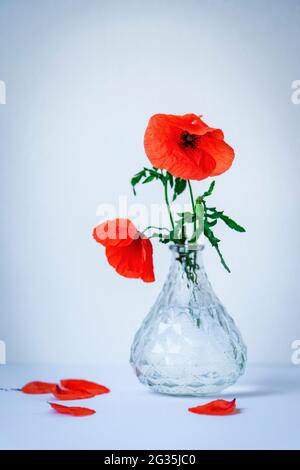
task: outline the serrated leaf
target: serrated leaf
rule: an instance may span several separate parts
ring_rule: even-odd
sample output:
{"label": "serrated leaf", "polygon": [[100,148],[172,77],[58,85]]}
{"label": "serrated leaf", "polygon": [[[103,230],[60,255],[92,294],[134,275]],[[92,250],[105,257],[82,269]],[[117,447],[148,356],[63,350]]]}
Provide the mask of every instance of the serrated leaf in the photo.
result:
{"label": "serrated leaf", "polygon": [[213,232],[209,226],[207,222],[208,221],[204,221],[204,233],[205,235],[208,239],[213,247],[217,247],[220,240],[216,237],[215,236]]}
{"label": "serrated leaf", "polygon": [[241,226],[236,222],[234,220],[227,216],[222,214],[220,217],[221,220],[230,228],[236,231],[241,232],[246,232],[245,228]]}
{"label": "serrated leaf", "polygon": [[144,168],[149,174],[149,175],[154,176],[155,179],[163,181],[161,182],[164,183],[165,183],[166,178],[168,181],[168,175],[164,176],[162,173],[161,174],[157,168],[153,167],[152,169]]}
{"label": "serrated leaf", "polygon": [[223,266],[227,271],[227,272],[231,273],[231,271],[227,264],[226,263],[221,252],[220,251],[218,246],[217,245],[216,250],[220,258],[221,262]]}
{"label": "serrated leaf", "polygon": [[215,179],[210,185],[208,190],[203,194],[203,197],[207,197],[211,195],[215,187]]}
{"label": "serrated leaf", "polygon": [[176,178],[175,180],[174,193],[173,197],[173,201],[185,190],[187,183],[187,181],[180,178]]}
{"label": "serrated leaf", "polygon": [[146,172],[144,168],[143,170],[136,174],[131,180],[131,184],[133,188],[134,195],[136,195],[135,186],[140,182],[142,178],[146,176]]}
{"label": "serrated leaf", "polygon": [[154,180],[155,178],[156,180],[156,176],[155,175],[151,175],[147,177],[142,183],[142,184],[146,184]]}
{"label": "serrated leaf", "polygon": [[167,173],[167,178],[170,184],[171,188],[173,188],[174,184],[174,179],[173,175],[168,172]]}
{"label": "serrated leaf", "polygon": [[210,222],[207,222],[209,227],[212,227],[216,225],[217,223],[217,219]]}
{"label": "serrated leaf", "polygon": [[147,173],[148,171],[149,175],[156,177],[157,177],[158,173],[157,169],[153,168],[153,169],[144,168]]}
{"label": "serrated leaf", "polygon": [[214,234],[210,227],[209,226],[207,221],[205,219],[204,224],[204,233],[206,237],[207,237],[211,244],[216,250],[220,258],[221,262],[223,266],[229,273],[231,272],[223,257],[222,253],[221,253],[218,245],[220,241]]}
{"label": "serrated leaf", "polygon": [[207,214],[207,218],[208,217],[212,219],[217,219],[222,217],[223,213],[223,211],[215,211],[210,214]]}

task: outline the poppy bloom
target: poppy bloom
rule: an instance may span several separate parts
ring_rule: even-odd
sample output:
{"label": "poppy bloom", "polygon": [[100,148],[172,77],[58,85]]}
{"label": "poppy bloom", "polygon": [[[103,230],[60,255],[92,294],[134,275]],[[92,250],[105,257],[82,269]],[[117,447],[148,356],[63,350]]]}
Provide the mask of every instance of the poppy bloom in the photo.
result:
{"label": "poppy bloom", "polygon": [[149,159],[154,167],[166,170],[176,177],[184,179],[201,180],[211,176],[216,176],[221,174],[229,169],[234,159],[234,151],[224,140],[224,135],[222,130],[209,127],[202,121],[200,117],[194,114],[188,114],[181,116],[161,114],[157,114],[151,117],[145,133],[144,142],[145,151]]}
{"label": "poppy bloom", "polygon": [[121,275],[128,278],[137,278],[141,279],[145,282],[152,282],[155,280],[153,268],[153,250],[151,241],[137,230],[133,223],[129,220],[120,218],[111,221],[107,221],[101,224],[94,229],[93,235],[96,241],[104,246],[106,250],[106,256],[110,265],[114,267],[117,272]]}

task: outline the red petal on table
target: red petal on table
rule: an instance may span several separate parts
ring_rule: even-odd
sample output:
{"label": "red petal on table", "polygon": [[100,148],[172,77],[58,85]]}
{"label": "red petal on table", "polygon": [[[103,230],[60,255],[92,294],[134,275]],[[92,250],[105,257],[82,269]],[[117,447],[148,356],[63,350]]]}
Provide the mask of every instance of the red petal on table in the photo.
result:
{"label": "red petal on table", "polygon": [[198,406],[193,408],[189,408],[188,411],[193,412],[191,413],[210,415],[218,415],[220,416],[233,414],[235,412],[236,408],[236,399],[235,399],[231,401],[221,400],[216,400],[208,403],[204,405]]}
{"label": "red petal on table", "polygon": [[78,417],[81,416],[87,416],[92,415],[96,413],[96,411],[92,409],[81,407],[70,407],[49,402],[49,404],[53,409],[59,413]]}
{"label": "red petal on table", "polygon": [[65,390],[61,388],[57,385],[55,391],[52,392],[55,397],[59,400],[70,400],[85,399],[94,397],[96,395],[91,393],[84,390]]}
{"label": "red petal on table", "polygon": [[29,394],[42,394],[53,393],[56,389],[57,385],[53,383],[49,383],[37,381],[32,382],[26,384],[26,385],[22,387],[21,391],[24,393]]}
{"label": "red petal on table", "polygon": [[72,390],[83,390],[90,393],[94,395],[98,395],[111,392],[109,391],[111,390],[102,385],[92,382],[84,380],[74,379],[68,379],[64,380],[61,380],[61,384],[65,389]]}

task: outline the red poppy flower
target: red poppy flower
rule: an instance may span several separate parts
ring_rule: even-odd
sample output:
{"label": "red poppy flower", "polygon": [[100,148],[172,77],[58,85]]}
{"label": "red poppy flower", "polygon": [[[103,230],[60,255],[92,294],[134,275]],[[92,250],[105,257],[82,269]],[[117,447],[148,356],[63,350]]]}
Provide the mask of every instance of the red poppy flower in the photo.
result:
{"label": "red poppy flower", "polygon": [[153,268],[153,250],[151,241],[137,230],[133,223],[129,220],[120,218],[111,221],[107,221],[101,224],[94,229],[93,235],[96,241],[106,247],[106,254],[109,264],[114,267],[117,272],[121,275],[128,278],[139,278],[146,282],[152,282],[155,280]]}
{"label": "red poppy flower", "polygon": [[211,176],[219,175],[229,169],[234,159],[234,151],[224,140],[224,135],[222,130],[209,127],[202,121],[200,117],[194,114],[188,114],[181,116],[161,114],[157,114],[151,117],[145,133],[144,142],[145,150],[148,157],[154,167],[166,170],[176,177],[187,179],[201,180]]}

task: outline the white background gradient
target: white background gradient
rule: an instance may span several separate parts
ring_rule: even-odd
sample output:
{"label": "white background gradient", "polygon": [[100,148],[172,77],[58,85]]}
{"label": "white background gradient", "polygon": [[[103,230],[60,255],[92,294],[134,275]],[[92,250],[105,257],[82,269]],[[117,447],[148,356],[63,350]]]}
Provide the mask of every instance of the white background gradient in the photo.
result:
{"label": "white background gradient", "polygon": [[[73,0],[0,0],[0,79],[6,82],[7,104],[0,106],[0,195],[1,205],[0,338],[6,342],[8,362],[78,364],[127,363],[132,338],[161,288],[169,263],[169,249],[155,244],[156,284],[148,284],[119,277],[107,264],[102,247],[94,242],[90,233],[98,221],[96,210],[100,202],[117,203],[119,194],[128,194],[130,202],[135,202],[129,183],[131,176],[147,163],[143,148],[143,133],[149,117],[156,112],[180,114],[191,112],[202,114],[209,125],[223,127],[227,141],[236,149],[236,159],[231,170],[218,178],[213,202],[247,228],[247,234],[237,234],[226,229],[219,230],[224,255],[232,269],[231,276],[225,272],[211,248],[206,246],[205,261],[212,284],[238,325],[248,346],[250,363],[291,364],[291,343],[300,337],[299,302],[299,191],[300,105],[291,103],[292,81],[300,79],[300,2],[296,0],[175,0],[129,1]],[[158,183],[139,188],[137,201],[147,204],[161,201],[162,193]],[[195,190],[200,192],[208,186],[208,181],[194,183]]]}

